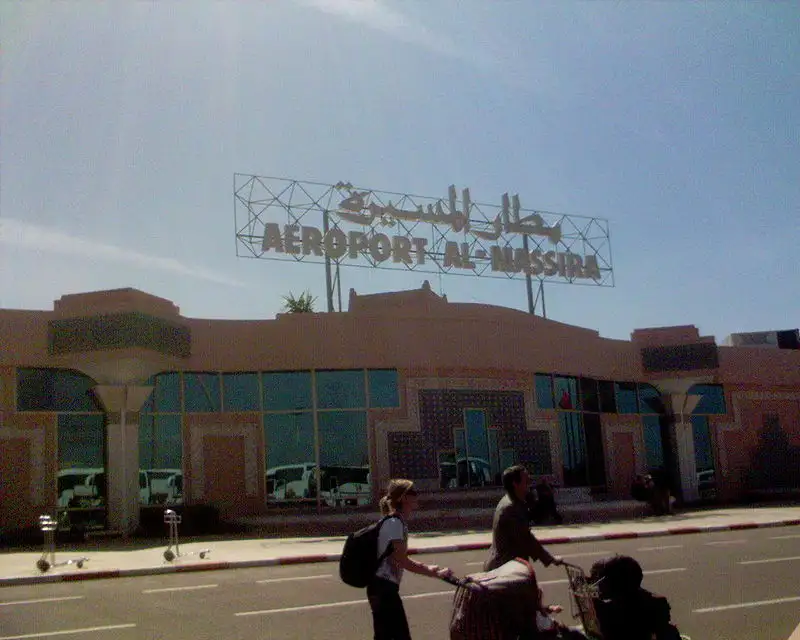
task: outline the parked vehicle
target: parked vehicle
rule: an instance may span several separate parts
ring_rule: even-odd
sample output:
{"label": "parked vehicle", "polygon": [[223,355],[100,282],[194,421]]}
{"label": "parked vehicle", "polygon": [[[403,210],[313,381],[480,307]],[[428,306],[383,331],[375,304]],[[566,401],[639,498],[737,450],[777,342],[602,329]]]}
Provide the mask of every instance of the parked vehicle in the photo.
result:
{"label": "parked vehicle", "polygon": [[371,478],[369,466],[322,466],[320,470],[322,479],[320,485],[321,499],[326,505],[334,507],[347,506],[363,506],[371,503]]}
{"label": "parked vehicle", "polygon": [[315,499],[316,495],[313,481],[316,464],[311,462],[277,466],[266,470],[267,500],[279,502]]}
{"label": "parked vehicle", "polygon": [[57,489],[58,493],[57,506],[63,508],[85,508],[99,505],[104,501],[106,492],[105,473],[103,468],[72,468],[59,471],[57,475]]}

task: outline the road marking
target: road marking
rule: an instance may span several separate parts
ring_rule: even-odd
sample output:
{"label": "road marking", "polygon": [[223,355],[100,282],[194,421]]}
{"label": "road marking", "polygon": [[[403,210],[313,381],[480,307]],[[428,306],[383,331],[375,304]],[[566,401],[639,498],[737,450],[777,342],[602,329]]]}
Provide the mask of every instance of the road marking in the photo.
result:
{"label": "road marking", "polygon": [[204,589],[214,588],[218,587],[218,584],[207,584],[205,585],[199,585],[180,587],[167,588],[151,589],[143,590],[142,594],[160,593],[178,591],[188,591]]}
{"label": "road marking", "polygon": [[786,535],[784,536],[778,536],[770,537],[767,539],[774,540],[792,539],[796,539],[800,538],[800,535]]}
{"label": "road marking", "polygon": [[722,545],[739,544],[743,544],[748,541],[744,539],[738,539],[736,540],[716,541],[704,543],[707,545]]}
{"label": "road marking", "polygon": [[81,599],[85,599],[85,596],[72,596],[70,597],[63,597],[45,598],[32,600],[28,600],[4,602],[0,603],[0,606],[22,605],[64,601]]}
{"label": "road marking", "polygon": [[[367,599],[344,601],[294,607],[256,611],[238,612],[233,615],[237,617],[259,615],[268,615],[282,613],[296,612],[359,605],[367,603]],[[451,589],[446,591],[430,592],[418,594],[404,595],[403,600],[426,598],[430,597],[453,596],[454,591]]]}
{"label": "road marking", "polygon": [[661,546],[645,547],[639,548],[636,550],[640,552],[651,551],[655,551],[671,549],[683,548],[684,545],[663,545],[665,546]]}
{"label": "road marking", "polygon": [[115,625],[96,627],[45,632],[11,636],[6,636],[0,637],[0,640],[21,640],[31,638],[42,638],[54,636],[103,631],[132,628],[136,627],[136,624],[123,624],[119,625]]}
{"label": "road marking", "polygon": [[758,560],[746,561],[742,561],[738,564],[745,565],[760,564],[767,563],[771,563],[800,560],[800,556],[793,556],[795,557],[774,558]]}
{"label": "road marking", "polygon": [[712,607],[694,610],[693,613],[708,613],[728,610],[742,608],[746,608],[763,606],[775,604],[779,604],[800,601],[800,596],[796,597],[792,597],[770,600],[750,602],[730,605],[725,605],[716,607]]}
{"label": "road marking", "polygon": [[668,568],[670,569],[652,570],[643,572],[643,575],[649,575],[662,574],[669,573],[682,572],[687,570],[687,568]]}
{"label": "road marking", "polygon": [[271,579],[259,580],[255,582],[259,584],[278,583],[290,581],[312,580],[315,579],[328,579],[333,577],[332,573],[325,575],[304,576],[300,577],[291,577]]}

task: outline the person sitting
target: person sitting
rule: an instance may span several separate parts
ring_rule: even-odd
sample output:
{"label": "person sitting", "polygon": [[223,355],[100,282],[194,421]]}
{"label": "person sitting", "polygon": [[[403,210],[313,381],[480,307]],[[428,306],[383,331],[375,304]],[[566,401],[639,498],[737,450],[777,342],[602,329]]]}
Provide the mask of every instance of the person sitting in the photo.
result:
{"label": "person sitting", "polygon": [[671,608],[666,598],[655,594],[641,587],[643,572],[638,562],[630,556],[618,555],[596,562],[590,570],[589,581],[598,586],[599,596],[595,601],[595,607],[599,623],[605,640],[676,640],[680,640],[680,634],[671,620]]}

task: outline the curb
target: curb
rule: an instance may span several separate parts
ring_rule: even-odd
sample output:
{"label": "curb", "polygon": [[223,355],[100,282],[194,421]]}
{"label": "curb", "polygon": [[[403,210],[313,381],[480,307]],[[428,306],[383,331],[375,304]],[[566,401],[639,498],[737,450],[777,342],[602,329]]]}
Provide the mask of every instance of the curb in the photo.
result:
{"label": "curb", "polygon": [[[0,587],[50,583],[69,582],[99,579],[193,572],[306,564],[339,561],[340,553],[307,555],[289,556],[259,560],[220,562],[174,566],[167,566],[80,572],[56,575],[48,575],[0,578]],[[729,525],[714,525],[694,527],[684,527],[638,532],[579,535],[566,537],[538,538],[543,545],[557,545],[583,542],[608,541],[730,531],[736,531],[763,528],[771,528],[800,525],[800,519],[786,520],[762,523],[740,523]],[[483,550],[490,548],[490,542],[475,542],[471,543],[441,545],[409,549],[409,554],[413,555]]]}

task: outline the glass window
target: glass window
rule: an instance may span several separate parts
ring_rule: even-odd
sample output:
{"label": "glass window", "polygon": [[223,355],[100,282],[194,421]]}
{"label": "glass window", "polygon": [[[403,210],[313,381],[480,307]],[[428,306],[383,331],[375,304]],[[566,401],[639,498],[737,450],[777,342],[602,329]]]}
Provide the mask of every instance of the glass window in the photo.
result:
{"label": "glass window", "polygon": [[606,413],[617,413],[615,389],[614,383],[610,381],[599,381],[598,385],[600,400],[600,411]]}
{"label": "glass window", "polygon": [[456,465],[456,455],[455,451],[441,451],[438,455],[438,460],[440,480],[439,486],[443,489],[454,488],[458,486],[457,482]]}
{"label": "glass window", "polygon": [[600,412],[600,405],[598,393],[598,385],[596,380],[584,378],[580,378],[580,393],[582,401],[582,406],[584,411],[596,412]]}
{"label": "glass window", "polygon": [[696,470],[698,473],[715,469],[712,445],[708,419],[706,416],[692,416],[692,422],[696,464]]}
{"label": "glass window", "polygon": [[314,427],[312,412],[297,412],[284,414],[265,414],[263,419],[266,451],[266,468],[267,500],[278,502],[297,500],[316,501],[316,490],[313,484],[315,472]]}
{"label": "glass window", "polygon": [[286,372],[266,373],[262,374],[263,396],[263,411],[271,411],[307,409],[312,409],[311,373],[307,371],[299,371],[297,372]]}
{"label": "glass window", "polygon": [[535,374],[535,386],[537,406],[542,409],[554,409],[552,378],[549,374]]}
{"label": "glass window", "polygon": [[486,415],[485,410],[471,409],[464,410],[464,420],[466,431],[467,445],[468,455],[472,458],[478,458],[487,463],[489,455],[487,434]]}
{"label": "glass window", "polygon": [[692,386],[687,393],[690,395],[700,395],[701,397],[692,414],[726,414],[726,407],[723,387],[720,385],[714,385],[698,384]]}
{"label": "glass window", "polygon": [[645,448],[647,469],[651,470],[664,467],[664,459],[660,420],[659,416],[655,415],[644,415],[642,419],[643,436]]}
{"label": "glass window", "polygon": [[217,373],[195,373],[187,372],[183,374],[185,407],[185,412],[217,412],[221,411],[220,379]]}
{"label": "glass window", "polygon": [[174,505],[183,503],[182,447],[181,416],[177,414],[155,415],[142,414],[140,418],[139,431],[139,500],[141,505]]}
{"label": "glass window", "polygon": [[596,414],[583,414],[583,424],[587,455],[587,465],[588,485],[594,487],[605,487],[606,483],[606,478],[604,448],[600,416]]}
{"label": "glass window", "polygon": [[570,377],[554,376],[554,397],[558,408],[565,410],[580,410],[582,406],[580,396],[578,392],[578,378]]}
{"label": "glass window", "polygon": [[645,414],[650,414],[663,413],[663,406],[660,393],[653,385],[643,383],[638,384],[639,394],[639,401],[640,413]]}
{"label": "glass window", "polygon": [[92,391],[95,384],[91,378],[77,371],[53,369],[17,369],[17,405],[18,411],[94,412],[102,410]]}
{"label": "glass window", "polygon": [[638,413],[637,392],[637,387],[635,383],[629,382],[616,382],[615,384],[617,411],[622,414],[627,414]]}
{"label": "glass window", "polygon": [[316,372],[317,405],[319,409],[331,409],[364,408],[366,405],[364,372],[360,370],[345,370],[341,371],[320,371]]}
{"label": "glass window", "polygon": [[223,388],[224,410],[228,412],[241,411],[259,411],[261,407],[258,374],[254,373],[224,373],[222,377]]}
{"label": "glass window", "polygon": [[60,414],[57,424],[58,461],[57,484],[57,502],[59,524],[63,528],[80,527],[88,529],[103,529],[106,525],[107,484],[105,469],[105,424],[103,415]]}
{"label": "glass window", "polygon": [[386,408],[399,407],[398,378],[398,374],[396,370],[371,370],[368,372],[369,380],[370,408]]}
{"label": "glass window", "polygon": [[331,507],[365,506],[371,502],[371,494],[367,426],[367,416],[365,411],[329,411],[318,414],[320,453],[320,497],[322,504]]}
{"label": "glass window", "polygon": [[167,412],[180,413],[182,410],[180,373],[175,372],[171,373],[163,373],[156,376],[155,384],[153,409],[157,412]]}
{"label": "glass window", "polygon": [[586,486],[588,482],[586,458],[586,446],[581,421],[581,414],[573,412],[559,412],[561,436],[564,485],[568,487]]}

